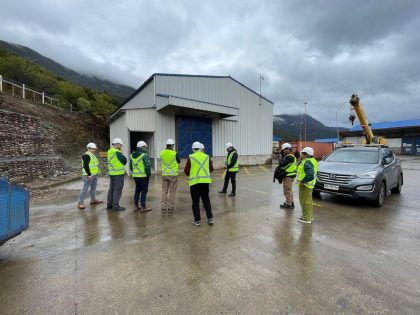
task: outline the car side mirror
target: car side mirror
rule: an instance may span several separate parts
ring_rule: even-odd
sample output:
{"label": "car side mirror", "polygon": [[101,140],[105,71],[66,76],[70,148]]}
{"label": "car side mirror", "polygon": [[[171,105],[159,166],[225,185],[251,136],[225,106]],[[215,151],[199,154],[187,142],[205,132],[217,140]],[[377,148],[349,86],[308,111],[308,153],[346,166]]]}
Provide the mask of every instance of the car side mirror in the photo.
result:
{"label": "car side mirror", "polygon": [[323,155],[321,159],[323,162],[326,158],[325,154],[324,157]]}
{"label": "car side mirror", "polygon": [[391,163],[392,162],[392,158],[388,157],[387,157],[383,159],[383,164],[387,165]]}

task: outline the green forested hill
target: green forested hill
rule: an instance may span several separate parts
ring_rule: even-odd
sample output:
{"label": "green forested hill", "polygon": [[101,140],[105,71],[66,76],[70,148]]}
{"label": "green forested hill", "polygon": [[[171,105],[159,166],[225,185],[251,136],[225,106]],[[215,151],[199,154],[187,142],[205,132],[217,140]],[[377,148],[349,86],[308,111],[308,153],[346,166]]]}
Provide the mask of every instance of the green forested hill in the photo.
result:
{"label": "green forested hill", "polygon": [[92,76],[84,75],[70,69],[58,63],[53,60],[42,55],[28,47],[3,41],[0,40],[0,47],[5,49],[25,59],[46,69],[50,72],[62,78],[67,81],[102,92],[106,92],[116,97],[120,100],[124,99],[131,95],[135,90],[134,88],[124,85],[115,83]]}
{"label": "green forested hill", "polygon": [[119,100],[106,92],[102,92],[73,83],[69,82],[58,76],[50,72],[45,68],[29,61],[28,61],[4,48],[0,47],[0,73],[5,79],[9,79],[19,84],[23,83],[36,90],[42,91],[55,98],[59,98],[60,107],[67,109],[72,105],[73,110],[82,112],[91,113],[97,119],[105,121],[116,108]]}

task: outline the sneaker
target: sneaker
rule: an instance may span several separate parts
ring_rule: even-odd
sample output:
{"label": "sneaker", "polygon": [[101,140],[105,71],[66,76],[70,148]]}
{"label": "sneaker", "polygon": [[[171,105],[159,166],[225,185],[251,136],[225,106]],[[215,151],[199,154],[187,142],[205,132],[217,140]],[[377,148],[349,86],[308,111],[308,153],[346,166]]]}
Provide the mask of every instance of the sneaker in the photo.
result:
{"label": "sneaker", "polygon": [[312,220],[310,221],[305,220],[303,217],[299,217],[298,220],[299,222],[307,224],[311,224],[312,222]]}
{"label": "sneaker", "polygon": [[196,226],[200,226],[201,224],[201,222],[199,221],[192,220],[191,223]]}
{"label": "sneaker", "polygon": [[231,193],[227,196],[232,197],[236,196],[236,193],[232,193],[234,192]]}
{"label": "sneaker", "polygon": [[166,213],[167,211],[167,209],[163,208],[161,210],[162,213]]}
{"label": "sneaker", "polygon": [[134,212],[137,212],[141,210],[141,208],[139,206],[135,205],[134,208]]}
{"label": "sneaker", "polygon": [[126,210],[126,208],[121,206],[117,206],[119,207],[113,207],[112,209],[115,211],[122,211]]}
{"label": "sneaker", "polygon": [[174,208],[168,208],[167,211],[167,213],[173,213],[174,212]]}
{"label": "sneaker", "polygon": [[209,219],[208,218],[208,223],[209,225],[213,225],[214,223],[214,222],[213,218]]}
{"label": "sneaker", "polygon": [[85,209],[85,207],[84,203],[79,202],[78,205],[78,209]]}
{"label": "sneaker", "polygon": [[217,193],[226,194],[226,191],[222,190]]}
{"label": "sneaker", "polygon": [[287,209],[294,209],[294,205],[292,202],[292,205],[290,205],[286,203],[283,204],[282,205],[281,203],[280,208]]}

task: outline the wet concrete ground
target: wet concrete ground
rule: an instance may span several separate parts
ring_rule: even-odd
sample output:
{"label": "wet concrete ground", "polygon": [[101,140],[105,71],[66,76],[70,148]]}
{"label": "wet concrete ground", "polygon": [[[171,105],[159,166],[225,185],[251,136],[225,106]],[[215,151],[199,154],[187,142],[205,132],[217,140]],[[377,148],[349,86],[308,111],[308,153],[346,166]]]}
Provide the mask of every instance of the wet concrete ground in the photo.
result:
{"label": "wet concrete ground", "polygon": [[[295,314],[368,313],[420,314],[420,196],[419,192],[420,160],[405,161],[405,184],[401,195],[390,195],[382,208],[371,207],[368,203],[322,195],[322,199],[315,199],[314,225],[302,225],[296,221],[300,208],[296,199],[297,207],[294,211],[279,209],[279,204],[284,201],[280,184],[272,184],[272,175],[266,167],[249,167],[239,172],[237,198],[230,198],[216,194],[222,184],[222,173],[216,171],[211,189],[211,197],[216,225],[196,227],[190,224],[192,215],[189,191],[184,176],[180,180],[175,214],[162,215],[159,207],[160,179],[154,176],[147,199],[154,210],[146,215],[132,212],[133,182],[127,179],[121,204],[129,208],[123,212],[106,211],[104,204],[78,211],[76,204],[81,181],[65,185],[68,193],[48,201],[38,201],[31,206],[30,228],[21,235],[0,247],[0,314],[266,314],[289,313]],[[99,181],[100,197],[105,199],[108,180],[104,178]]]}

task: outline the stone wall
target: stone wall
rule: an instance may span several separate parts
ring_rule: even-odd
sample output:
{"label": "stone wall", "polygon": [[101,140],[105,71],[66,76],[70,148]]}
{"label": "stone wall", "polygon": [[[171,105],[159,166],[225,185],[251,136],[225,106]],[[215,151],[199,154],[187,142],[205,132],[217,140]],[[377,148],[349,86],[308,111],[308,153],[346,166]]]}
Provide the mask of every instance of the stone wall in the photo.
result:
{"label": "stone wall", "polygon": [[34,179],[62,174],[66,172],[67,168],[65,162],[61,157],[54,154],[53,145],[54,138],[43,130],[42,123],[38,118],[23,114],[0,110],[0,175],[9,177],[11,181],[23,183]]}

